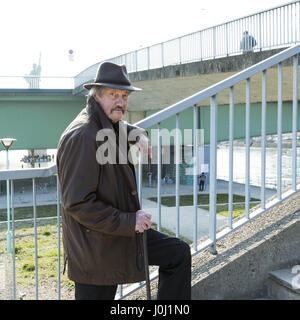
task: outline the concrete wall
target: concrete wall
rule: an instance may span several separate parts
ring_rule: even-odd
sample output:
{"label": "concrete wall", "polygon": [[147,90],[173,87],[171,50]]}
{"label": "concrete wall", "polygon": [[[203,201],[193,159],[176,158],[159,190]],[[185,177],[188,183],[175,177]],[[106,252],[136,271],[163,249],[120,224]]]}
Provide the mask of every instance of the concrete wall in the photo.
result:
{"label": "concrete wall", "polygon": [[15,91],[14,94],[7,92],[1,92],[0,97],[0,137],[12,137],[18,140],[13,144],[11,149],[47,149],[56,148],[61,134],[66,127],[75,117],[85,105],[85,97],[81,96],[73,96],[72,91],[68,92],[47,92],[41,93],[19,92]]}
{"label": "concrete wall", "polygon": [[[193,286],[192,291],[193,299],[203,299],[207,300],[222,299],[254,299],[267,296],[267,290],[268,272],[272,270],[276,270],[300,264],[300,221],[296,214],[276,223],[278,231],[270,235],[266,234],[269,229],[258,231],[253,245],[251,238],[241,242],[237,247],[221,254],[219,259],[223,263],[213,271],[208,272],[208,276],[204,277]],[[209,265],[202,267],[209,271]],[[279,225],[284,223],[284,228]]]}
{"label": "concrete wall", "polygon": [[[218,107],[218,141],[228,141],[229,137],[229,105],[222,105]],[[234,139],[240,139],[245,137],[245,104],[236,104],[234,108]],[[251,103],[250,114],[251,137],[260,136],[261,134],[261,103]],[[198,123],[200,124],[199,128],[203,129],[204,141],[205,145],[209,143],[210,135],[210,106],[201,106],[200,108]],[[277,102],[269,102],[267,106],[266,134],[277,134]],[[282,133],[291,132],[292,128],[292,101],[283,102],[282,123]],[[184,129],[189,129],[193,128],[193,108],[189,108],[180,114],[180,127],[182,131],[184,135]],[[175,116],[171,117],[171,118],[161,122],[161,127],[169,130],[170,131],[176,127]],[[151,130],[157,127],[153,126],[147,129],[153,146],[157,145],[157,135],[155,129],[151,135]],[[192,144],[193,140],[192,137],[183,137],[185,144]],[[151,110],[146,112],[146,116],[150,116],[160,110]],[[300,112],[298,112],[298,128],[300,125]],[[169,144],[163,139],[163,145]],[[174,139],[170,140],[172,146],[174,143]]]}

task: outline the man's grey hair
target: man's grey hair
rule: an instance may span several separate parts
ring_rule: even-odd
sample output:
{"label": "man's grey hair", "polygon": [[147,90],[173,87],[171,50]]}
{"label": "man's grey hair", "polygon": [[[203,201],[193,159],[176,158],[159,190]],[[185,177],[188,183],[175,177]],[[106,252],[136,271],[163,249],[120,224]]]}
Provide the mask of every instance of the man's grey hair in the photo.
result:
{"label": "man's grey hair", "polygon": [[105,88],[105,86],[93,86],[89,91],[87,97],[88,101],[89,99],[89,98],[93,96],[97,93],[100,96],[102,96],[103,92]]}

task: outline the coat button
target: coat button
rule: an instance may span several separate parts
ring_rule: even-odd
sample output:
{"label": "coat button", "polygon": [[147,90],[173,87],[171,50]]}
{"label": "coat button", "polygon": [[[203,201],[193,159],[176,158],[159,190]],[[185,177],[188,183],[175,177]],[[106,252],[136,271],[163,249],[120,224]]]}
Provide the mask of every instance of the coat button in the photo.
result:
{"label": "coat button", "polygon": [[132,190],[134,191],[131,191],[131,195],[136,196],[137,195],[137,191],[136,190]]}

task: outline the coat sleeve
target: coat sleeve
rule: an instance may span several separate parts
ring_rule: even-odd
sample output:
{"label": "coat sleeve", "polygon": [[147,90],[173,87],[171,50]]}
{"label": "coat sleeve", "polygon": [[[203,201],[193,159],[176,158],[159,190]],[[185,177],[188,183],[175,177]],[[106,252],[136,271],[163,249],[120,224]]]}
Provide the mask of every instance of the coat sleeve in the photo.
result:
{"label": "coat sleeve", "polygon": [[58,173],[60,184],[62,205],[65,213],[73,217],[79,223],[89,229],[107,234],[118,236],[135,236],[136,212],[124,212],[102,201],[97,196],[97,192],[101,167],[97,162],[96,157],[97,146],[95,141],[83,133],[67,139],[58,147],[57,160]]}

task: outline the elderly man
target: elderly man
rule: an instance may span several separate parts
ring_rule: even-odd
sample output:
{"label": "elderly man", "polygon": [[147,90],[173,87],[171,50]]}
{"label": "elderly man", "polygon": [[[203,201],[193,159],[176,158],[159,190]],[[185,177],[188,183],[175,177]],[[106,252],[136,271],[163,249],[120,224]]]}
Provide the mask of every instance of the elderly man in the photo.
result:
{"label": "elderly man", "polygon": [[57,155],[57,167],[61,189],[63,241],[65,258],[68,268],[68,277],[75,282],[75,299],[114,299],[118,284],[145,281],[145,274],[141,236],[147,229],[148,264],[159,266],[159,281],[157,299],[190,299],[191,291],[191,258],[189,246],[184,242],[151,229],[151,215],[141,210],[138,198],[134,167],[128,157],[129,143],[137,145],[142,152],[146,152],[151,156],[150,143],[144,130],[128,124],[121,119],[127,108],[129,94],[140,89],[132,86],[125,67],[105,61],[99,66],[95,81],[84,86],[89,92],[86,106],[66,129],[60,138]]}

